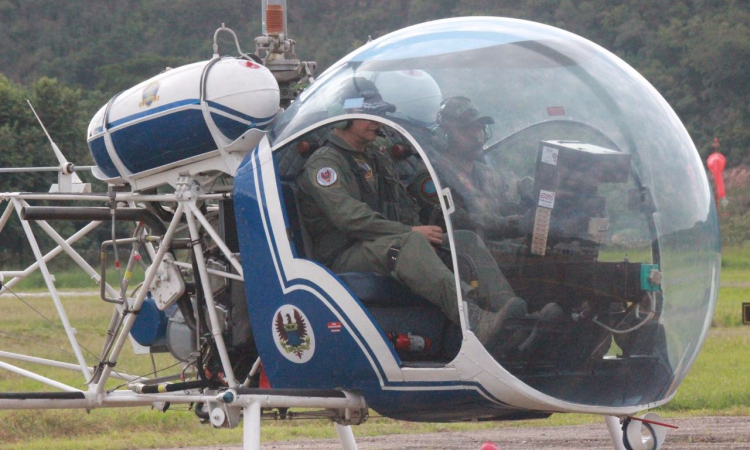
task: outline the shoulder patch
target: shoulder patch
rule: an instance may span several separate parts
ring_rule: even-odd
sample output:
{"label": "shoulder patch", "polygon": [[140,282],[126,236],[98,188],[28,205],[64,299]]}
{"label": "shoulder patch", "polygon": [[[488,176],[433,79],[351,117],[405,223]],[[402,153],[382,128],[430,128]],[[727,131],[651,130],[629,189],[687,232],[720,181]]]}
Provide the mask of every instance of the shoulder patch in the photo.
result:
{"label": "shoulder patch", "polygon": [[317,173],[317,182],[322,186],[330,186],[337,181],[337,173],[333,168],[329,167],[322,167]]}

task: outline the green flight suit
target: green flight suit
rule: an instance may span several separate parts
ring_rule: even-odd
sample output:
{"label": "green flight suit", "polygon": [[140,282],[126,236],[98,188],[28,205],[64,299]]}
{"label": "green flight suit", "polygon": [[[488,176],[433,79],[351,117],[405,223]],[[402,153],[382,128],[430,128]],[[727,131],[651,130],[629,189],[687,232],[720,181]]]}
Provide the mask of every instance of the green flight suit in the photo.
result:
{"label": "green flight suit", "polygon": [[[351,272],[373,272],[386,276],[391,276],[403,283],[416,293],[434,303],[454,323],[459,324],[456,285],[454,275],[439,258],[434,248],[422,233],[412,231],[412,227],[420,225],[417,206],[398,181],[395,169],[389,157],[380,153],[374,145],[361,153],[333,134],[327,145],[317,150],[305,164],[297,179],[301,215],[312,240],[312,257],[326,265],[336,273]],[[400,249],[394,265],[389,256],[392,248]]]}

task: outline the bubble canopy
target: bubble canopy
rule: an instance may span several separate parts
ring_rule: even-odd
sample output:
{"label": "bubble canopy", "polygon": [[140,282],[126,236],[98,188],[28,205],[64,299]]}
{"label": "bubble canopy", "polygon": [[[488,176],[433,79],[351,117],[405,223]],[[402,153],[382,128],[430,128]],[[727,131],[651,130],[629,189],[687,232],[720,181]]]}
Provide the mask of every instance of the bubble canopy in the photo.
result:
{"label": "bubble canopy", "polygon": [[[671,398],[700,350],[713,316],[720,265],[718,226],[710,190],[699,156],[686,130],[668,104],[646,80],[616,56],[585,39],[552,27],[520,20],[485,17],[473,17],[435,21],[394,32],[355,51],[327,70],[279,119],[268,137],[280,150],[310,133],[320,138],[330,123],[351,115],[339,93],[343,81],[359,76],[375,83],[384,101],[396,107],[373,118],[391,126],[384,129],[415,148],[418,167],[429,173],[434,192],[449,191],[439,203],[443,218],[433,219],[450,233],[454,254],[464,251],[459,234],[467,230],[479,235],[514,294],[526,301],[527,315],[507,324],[522,345],[485,345],[502,367],[540,392],[573,403],[602,406],[648,405]],[[482,117],[488,117],[477,152],[459,156],[456,130],[437,119],[447,100],[466,96]],[[460,279],[470,276],[459,262]],[[415,180],[411,175],[401,177],[405,185]]]}

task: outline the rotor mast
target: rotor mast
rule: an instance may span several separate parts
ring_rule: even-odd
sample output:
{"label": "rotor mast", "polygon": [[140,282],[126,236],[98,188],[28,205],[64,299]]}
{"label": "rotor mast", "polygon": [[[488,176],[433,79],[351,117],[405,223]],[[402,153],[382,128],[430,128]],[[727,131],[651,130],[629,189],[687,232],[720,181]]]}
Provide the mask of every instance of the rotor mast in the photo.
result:
{"label": "rotor mast", "polygon": [[271,72],[280,86],[281,107],[286,108],[299,94],[304,88],[303,83],[311,84],[314,80],[313,73],[318,65],[313,61],[299,61],[295,50],[296,42],[289,38],[287,14],[287,0],[262,0],[262,36],[255,38],[256,49],[255,54],[262,59],[263,63]]}

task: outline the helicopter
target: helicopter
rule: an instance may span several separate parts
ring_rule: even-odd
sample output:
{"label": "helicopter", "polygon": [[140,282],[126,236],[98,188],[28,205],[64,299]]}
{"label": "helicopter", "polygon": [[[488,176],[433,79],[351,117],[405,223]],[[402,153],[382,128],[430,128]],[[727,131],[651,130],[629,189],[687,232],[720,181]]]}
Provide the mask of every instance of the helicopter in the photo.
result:
{"label": "helicopter", "polygon": [[[36,270],[41,271],[78,363],[73,364],[2,351],[0,358],[81,371],[85,385],[73,387],[0,360],[0,368],[30,378],[59,391],[0,393],[0,409],[117,407],[145,405],[195,404],[196,414],[216,427],[235,427],[244,419],[244,449],[260,449],[260,419],[265,413],[291,417],[288,408],[318,408],[335,423],[344,448],[357,448],[350,426],[366,421],[370,410],[398,420],[441,422],[534,419],[567,412],[603,415],[616,449],[659,449],[669,428],[656,413],[634,414],[669,403],[701,350],[713,316],[720,269],[720,244],[715,206],[698,154],[685,128],[660,94],[630,66],[593,42],[557,28],[521,20],[493,17],[462,17],[414,25],[366,43],[313,79],[315,63],[300,61],[286,31],[286,0],[263,0],[264,29],[253,53],[242,52],[235,33],[222,25],[215,34],[213,59],[166,71],[113,97],[92,119],[87,138],[95,166],[75,167],[58,150],[58,182],[49,193],[1,193],[0,231],[16,212],[37,261],[25,270],[0,272],[3,293]],[[529,312],[504,324],[524,345],[498,351],[478,338],[466,291],[456,288],[455,309],[457,321],[392,277],[366,272],[337,273],[313,257],[314,244],[300,206],[297,178],[308,158],[327,143],[333,129],[353,119],[380,123],[379,151],[393,161],[424,222],[441,226],[447,240],[442,256],[459,286],[485,286],[472,249],[459,237],[469,229],[478,237],[507,284],[526,304]],[[507,181],[510,204],[529,218],[529,226],[513,235],[459,222],[459,210],[478,204],[509,202],[471,183],[457,184],[453,166],[441,163],[450,146],[437,118],[447,98],[469,97],[486,118],[484,143],[477,161]],[[97,365],[87,364],[46,264],[65,253],[99,286],[102,301],[112,303],[112,316]],[[181,364],[177,374],[150,378],[121,373],[116,363],[128,340],[138,354],[168,353]],[[359,78],[367,80],[391,108],[381,115],[349,107],[363,98],[341,98],[341,86]],[[112,239],[102,243],[101,265],[97,272],[72,245],[106,221],[112,226]],[[216,43],[219,32],[233,34],[239,57],[221,57]],[[65,239],[48,222],[82,220],[89,224]],[[36,222],[59,246],[44,255],[29,223]],[[107,192],[95,193],[75,173],[87,170],[108,185]],[[145,281],[128,293],[134,266],[145,267]],[[562,314],[551,322],[538,313],[553,302]],[[107,283],[107,273],[114,253],[117,283]],[[40,202],[73,202],[76,206],[36,206]],[[126,382],[121,389],[107,389],[112,378]],[[311,84],[303,90],[296,88],[301,79]],[[117,237],[118,227],[131,237]]]}

